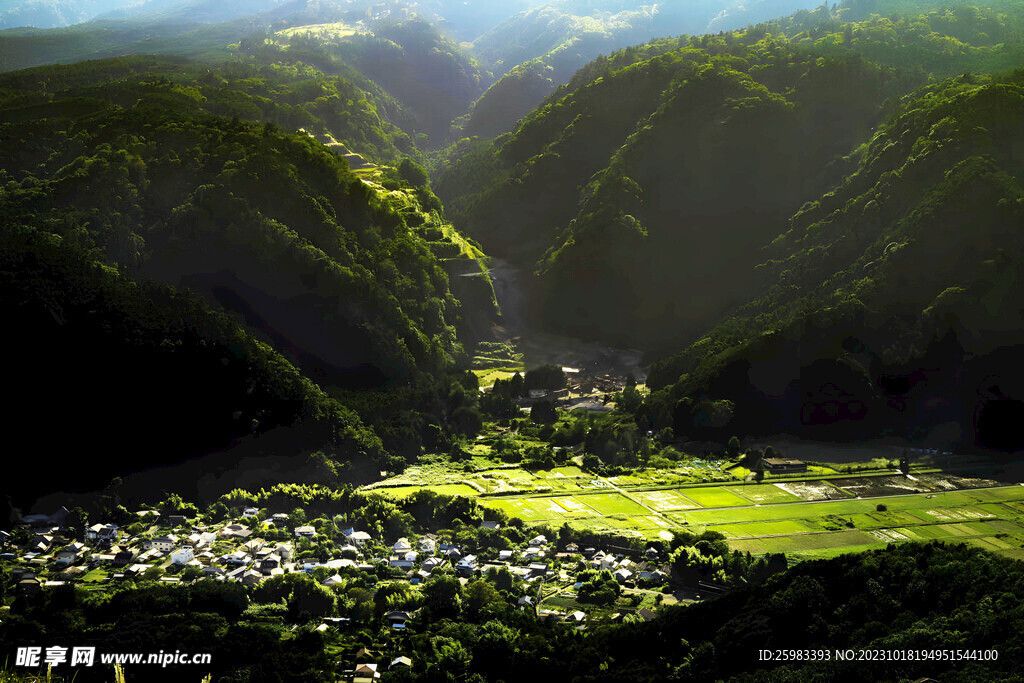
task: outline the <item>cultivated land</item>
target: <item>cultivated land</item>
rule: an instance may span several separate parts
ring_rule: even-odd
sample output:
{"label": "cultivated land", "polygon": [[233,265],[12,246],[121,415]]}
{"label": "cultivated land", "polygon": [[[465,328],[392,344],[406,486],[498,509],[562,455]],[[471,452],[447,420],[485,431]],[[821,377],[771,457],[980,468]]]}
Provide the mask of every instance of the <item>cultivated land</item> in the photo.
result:
{"label": "cultivated land", "polygon": [[[909,475],[889,469],[854,475],[837,473],[824,477],[815,469],[809,474],[766,478],[762,483],[734,481],[722,483],[723,463],[692,459],[671,470],[642,470],[626,475],[605,478],[573,466],[531,472],[516,466],[493,466],[475,471],[441,473],[429,468],[411,468],[401,478],[378,485],[385,496],[402,496],[424,487],[442,493],[475,496],[484,505],[530,524],[556,526],[566,523],[580,530],[608,530],[651,538],[668,538],[672,529],[722,532],[731,548],[756,554],[783,552],[795,559],[819,558],[877,547],[893,542],[940,540],[974,545],[1015,558],[1024,559],[1024,486],[953,476],[931,470],[912,471]],[[692,479],[703,470],[707,483],[673,483]]]}

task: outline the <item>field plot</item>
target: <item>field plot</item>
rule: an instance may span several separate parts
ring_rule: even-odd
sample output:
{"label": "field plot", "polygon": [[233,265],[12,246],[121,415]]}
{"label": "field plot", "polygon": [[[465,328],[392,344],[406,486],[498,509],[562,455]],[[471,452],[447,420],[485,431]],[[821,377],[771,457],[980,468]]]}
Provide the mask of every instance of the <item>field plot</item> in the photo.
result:
{"label": "field plot", "polygon": [[646,506],[656,511],[661,512],[673,510],[679,510],[692,509],[700,507],[697,503],[691,500],[676,490],[657,490],[659,491],[637,492],[632,494]]}
{"label": "field plot", "polygon": [[455,496],[477,496],[481,493],[470,486],[463,484],[448,484],[446,485],[422,486],[401,486],[393,487],[372,489],[368,492],[381,494],[389,498],[395,499],[399,499],[407,497],[420,490],[428,489],[439,494]]}
{"label": "field plot", "polygon": [[775,485],[769,484],[759,484],[755,485],[735,486],[723,487],[723,490],[733,493],[756,504],[764,504],[796,502],[804,499]]}
{"label": "field plot", "polygon": [[871,546],[880,547],[886,543],[871,535],[857,530],[840,531],[808,534],[801,534],[785,536],[776,536],[728,541],[729,546],[734,549],[755,554],[784,552],[788,554],[798,554],[827,549],[864,549]]}
{"label": "field plot", "polygon": [[754,522],[739,524],[731,524],[708,526],[708,530],[720,532],[731,538],[739,539],[813,532],[819,532],[823,530],[821,526],[810,521],[793,519],[768,522]]}
{"label": "field plot", "polygon": [[578,499],[602,515],[643,515],[650,514],[650,511],[622,495],[617,493],[608,493],[604,494],[589,494],[581,496]]}
{"label": "field plot", "polygon": [[751,502],[732,493],[721,487],[711,487],[701,488],[695,487],[691,488],[680,489],[679,492],[695,502],[705,508],[717,508],[747,506],[753,505]]}
{"label": "field plot", "polygon": [[853,496],[825,481],[798,481],[794,482],[776,483],[775,486],[800,498],[807,501],[848,499]]}
{"label": "field plot", "polygon": [[569,496],[552,499],[561,507],[565,510],[566,516],[577,517],[592,517],[598,515],[593,508],[581,502],[576,497]]}
{"label": "field plot", "polygon": [[863,477],[839,479],[832,480],[833,484],[859,497],[871,497],[929,492],[937,489],[925,481],[918,479],[912,479],[904,475],[894,475],[893,476]]}
{"label": "field plot", "polygon": [[565,509],[552,498],[512,498],[487,501],[490,506],[503,510],[511,517],[518,517],[527,522],[560,519],[565,517]]}

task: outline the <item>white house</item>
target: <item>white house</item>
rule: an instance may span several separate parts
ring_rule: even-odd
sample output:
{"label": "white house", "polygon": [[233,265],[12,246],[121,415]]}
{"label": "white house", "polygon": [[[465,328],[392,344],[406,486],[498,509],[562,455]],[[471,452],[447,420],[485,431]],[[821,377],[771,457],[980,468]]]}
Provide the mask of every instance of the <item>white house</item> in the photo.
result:
{"label": "white house", "polygon": [[178,537],[172,534],[167,534],[169,535],[153,538],[146,542],[147,549],[156,549],[162,552],[172,551],[178,542]]}
{"label": "white house", "polygon": [[500,550],[499,553],[499,561],[507,562],[511,560],[513,555],[513,550]]}
{"label": "white house", "polygon": [[394,552],[399,554],[407,552],[412,550],[412,547],[406,538],[401,538],[394,544],[393,548]]}
{"label": "white house", "polygon": [[529,547],[541,547],[547,544],[547,540],[545,536],[539,535],[529,541]]}
{"label": "white house", "polygon": [[295,536],[301,538],[311,538],[315,536],[316,532],[315,528],[311,526],[303,526],[295,528]]}
{"label": "white house", "polygon": [[190,546],[183,546],[171,553],[171,560],[172,564],[180,565],[184,565],[194,560],[194,549]]}
{"label": "white house", "polygon": [[472,575],[477,567],[477,558],[473,555],[466,555],[460,559],[455,568],[457,575],[462,576]]}
{"label": "white house", "polygon": [[243,511],[242,516],[246,518],[252,518],[257,516],[259,511],[258,508],[252,507],[246,507]]}
{"label": "white house", "polygon": [[436,547],[436,541],[432,538],[424,537],[419,540],[419,548],[420,552],[427,554],[434,554]]}

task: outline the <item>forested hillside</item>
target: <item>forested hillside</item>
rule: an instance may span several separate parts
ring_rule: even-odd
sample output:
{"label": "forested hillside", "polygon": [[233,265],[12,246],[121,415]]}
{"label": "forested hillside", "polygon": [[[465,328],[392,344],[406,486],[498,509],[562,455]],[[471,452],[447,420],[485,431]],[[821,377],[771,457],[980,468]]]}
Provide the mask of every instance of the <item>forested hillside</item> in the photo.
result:
{"label": "forested hillside", "polygon": [[[406,386],[427,375],[434,384],[466,356],[464,346],[495,312],[490,288],[465,289],[462,303],[451,293],[448,266],[475,265],[479,256],[445,223],[422,170],[409,160],[363,179],[350,172],[346,161],[306,133],[286,132],[302,125],[392,155],[409,139],[383,123],[353,84],[300,65],[232,66],[216,71],[181,60],[126,58],[13,73],[0,78],[0,200],[6,232],[25,243],[9,272],[13,287],[33,264],[40,245],[58,245],[53,275],[45,264],[34,277],[41,282],[27,309],[19,294],[2,298],[12,320],[24,315],[47,325],[5,337],[9,357],[25,359],[27,367],[50,367],[42,383],[27,373],[9,388],[15,395],[57,391],[91,431],[65,433],[80,447],[122,455],[141,440],[135,428],[150,434],[178,431],[154,456],[142,454],[138,470],[171,453],[180,459],[227,446],[232,439],[312,415],[326,415],[327,425],[363,427],[266,345],[273,347],[309,378],[340,397],[351,391]],[[181,405],[194,392],[210,410],[208,426],[192,424]],[[78,298],[76,277],[116,293],[95,297],[111,301],[92,312],[89,297]],[[211,323],[215,332],[204,333],[205,305],[229,310],[232,322]],[[88,407],[86,387],[109,381],[107,400]],[[133,426],[122,439],[99,440],[123,419]],[[162,356],[155,350],[197,345],[214,349]],[[181,330],[190,316],[182,308],[199,311],[198,331]],[[46,413],[34,420],[14,423],[29,436]],[[39,343],[55,325],[62,343]],[[93,265],[76,276],[75,258],[83,264],[103,263],[117,271]],[[202,357],[189,372],[176,371],[194,354]],[[200,371],[206,362],[225,364],[217,373]],[[175,379],[183,383],[164,395],[162,385]],[[119,379],[129,376],[139,367],[124,394]],[[76,352],[49,360],[64,345]],[[99,349],[96,369],[89,363],[90,349]],[[123,357],[109,352],[121,344],[129,349]],[[378,442],[367,433],[364,452]],[[102,358],[115,363],[108,376]],[[144,396],[162,396],[150,407]],[[339,106],[345,96],[361,101]],[[136,419],[143,405],[148,419]]]}
{"label": "forested hillside", "polygon": [[451,214],[491,251],[541,273],[537,316],[543,323],[573,334],[635,344],[663,344],[714,323],[756,292],[764,282],[754,267],[762,258],[760,249],[785,230],[789,216],[843,180],[857,165],[855,151],[891,113],[899,97],[934,78],[969,69],[1005,68],[1019,61],[1021,10],[934,11],[904,19],[841,20],[860,5],[837,11],[798,12],[793,18],[723,35],[657,41],[593,61],[508,134],[490,142],[461,140],[438,165],[437,187]]}
{"label": "forested hillside", "polygon": [[[806,205],[789,221],[789,229],[773,241],[760,268],[769,283],[762,293],[680,355],[655,365],[649,378],[654,388],[674,384],[658,400],[705,395],[735,399],[736,426],[759,430],[812,428],[850,436],[876,435],[888,431],[942,445],[976,445],[1015,450],[1023,443],[1010,426],[1023,414],[1024,387],[1016,373],[1024,347],[1020,332],[1022,267],[1020,227],[1023,223],[1024,72],[991,78],[964,76],[932,86],[905,101],[862,151],[856,171],[835,190]],[[676,417],[685,429],[686,414]]]}

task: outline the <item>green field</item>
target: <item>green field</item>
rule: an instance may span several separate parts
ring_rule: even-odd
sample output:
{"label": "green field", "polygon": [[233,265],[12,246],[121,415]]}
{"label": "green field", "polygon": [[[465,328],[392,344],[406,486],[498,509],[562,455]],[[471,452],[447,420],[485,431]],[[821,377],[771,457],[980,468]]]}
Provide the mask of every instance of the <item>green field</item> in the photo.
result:
{"label": "green field", "polygon": [[480,495],[476,489],[464,484],[446,484],[448,485],[426,486],[400,486],[384,488],[371,489],[370,492],[377,493],[389,498],[398,499],[407,497],[420,490],[427,489],[439,494],[456,496],[476,496]]}
{"label": "green field", "polygon": [[740,506],[749,506],[753,504],[750,501],[737,495],[722,487],[695,488],[684,489],[685,495],[702,507],[707,508],[735,507]]}
{"label": "green field", "polygon": [[602,515],[643,515],[649,513],[647,509],[618,493],[610,493],[606,494],[588,494],[577,498]]}
{"label": "green field", "polygon": [[659,512],[674,510],[683,510],[696,508],[700,507],[697,503],[685,496],[677,490],[658,490],[660,491],[638,492],[633,495],[645,505],[650,508]]}

